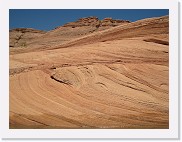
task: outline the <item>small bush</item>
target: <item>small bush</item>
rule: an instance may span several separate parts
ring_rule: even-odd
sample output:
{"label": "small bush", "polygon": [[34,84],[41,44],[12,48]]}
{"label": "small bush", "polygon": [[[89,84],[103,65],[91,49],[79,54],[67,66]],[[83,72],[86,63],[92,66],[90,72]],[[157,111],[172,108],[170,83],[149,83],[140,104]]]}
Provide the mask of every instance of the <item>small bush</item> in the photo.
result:
{"label": "small bush", "polygon": [[21,47],[23,48],[27,47],[27,46],[26,42],[22,42],[24,43],[21,43]]}

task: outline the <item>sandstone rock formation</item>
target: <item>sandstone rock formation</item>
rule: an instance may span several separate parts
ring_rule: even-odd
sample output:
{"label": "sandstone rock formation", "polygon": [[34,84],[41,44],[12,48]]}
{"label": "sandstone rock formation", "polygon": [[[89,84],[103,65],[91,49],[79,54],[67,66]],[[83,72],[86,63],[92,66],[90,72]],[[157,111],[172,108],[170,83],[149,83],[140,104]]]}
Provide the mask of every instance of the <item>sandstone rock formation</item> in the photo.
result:
{"label": "sandstone rock formation", "polygon": [[80,18],[78,21],[74,22],[71,22],[64,25],[62,26],[65,27],[72,27],[72,28],[85,26],[89,26],[98,27],[100,24],[100,20],[96,17],[88,17],[84,18]]}
{"label": "sandstone rock formation", "polygon": [[100,20],[96,17],[85,17],[87,18],[82,18],[75,22],[72,22],[64,25],[63,27],[73,27],[71,28],[86,26],[91,26],[99,28],[100,27],[105,26],[109,26],[113,27],[111,26],[116,26],[120,25],[124,23],[130,23],[130,21],[126,20],[115,20],[111,18],[105,18],[102,20]]}
{"label": "sandstone rock formation", "polygon": [[88,35],[97,31],[100,31],[108,29],[112,27],[124,24],[129,23],[129,21],[121,20],[114,20],[111,18],[106,18],[102,20],[100,20],[96,17],[85,17],[87,18],[82,18],[75,22],[71,22],[59,27],[57,27],[53,30],[47,32],[31,29],[21,28],[10,30],[10,47],[30,47],[30,48],[34,47],[38,47],[38,48],[43,46],[45,47],[49,47],[55,45],[64,43],[73,39],[87,35]]}
{"label": "sandstone rock formation", "polygon": [[101,22],[101,26],[116,26],[126,23],[130,23],[130,21],[126,20],[115,20],[111,18],[106,18],[102,20],[101,20],[100,24]]}
{"label": "sandstone rock formation", "polygon": [[38,30],[30,28],[18,28],[10,30],[10,34],[9,39],[10,41],[9,46],[12,47],[26,47],[27,45],[31,40],[36,38],[46,33],[45,31]]}
{"label": "sandstone rock formation", "polygon": [[[160,17],[145,19],[130,23],[126,22],[118,26],[114,26],[110,17],[100,21],[99,29],[106,27],[108,28],[104,30],[97,30],[91,33],[87,32],[96,29],[98,19],[94,17],[86,19],[81,19],[74,23],[70,23],[41,35],[31,42],[27,48],[10,48],[10,128],[106,128],[119,128],[126,129],[130,128],[169,129],[169,32],[169,16]],[[110,28],[103,25],[111,25]],[[87,25],[90,21],[90,26]]]}

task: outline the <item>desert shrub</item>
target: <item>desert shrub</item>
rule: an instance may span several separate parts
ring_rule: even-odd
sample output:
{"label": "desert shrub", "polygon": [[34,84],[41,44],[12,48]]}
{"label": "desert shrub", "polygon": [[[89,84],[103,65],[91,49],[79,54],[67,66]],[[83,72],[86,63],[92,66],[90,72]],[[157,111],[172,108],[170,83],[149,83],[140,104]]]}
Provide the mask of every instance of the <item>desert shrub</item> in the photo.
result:
{"label": "desert shrub", "polygon": [[21,47],[23,48],[27,47],[27,46],[26,42],[22,42],[24,43],[21,43]]}

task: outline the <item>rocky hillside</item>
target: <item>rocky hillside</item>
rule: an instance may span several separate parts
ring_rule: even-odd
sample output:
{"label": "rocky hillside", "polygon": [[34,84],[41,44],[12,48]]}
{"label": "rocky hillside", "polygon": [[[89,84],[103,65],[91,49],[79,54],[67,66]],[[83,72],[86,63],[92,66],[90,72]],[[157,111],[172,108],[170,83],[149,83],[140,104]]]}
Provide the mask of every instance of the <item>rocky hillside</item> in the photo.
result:
{"label": "rocky hillside", "polygon": [[123,20],[115,20],[111,18],[106,18],[102,20],[100,20],[96,17],[85,17],[87,18],[83,18],[76,20],[78,21],[68,23],[62,26],[57,27],[53,30],[46,32],[38,30],[26,28],[21,28],[10,30],[10,47],[43,47],[41,46],[48,47],[54,45],[61,44],[76,38],[91,34],[97,31],[101,31],[120,25],[130,23],[129,21]]}
{"label": "rocky hillside", "polygon": [[[169,129],[169,16],[145,19],[134,22],[121,22],[121,25],[117,22],[110,22],[113,20],[109,18],[100,21],[95,17],[80,19],[75,22],[66,24],[33,39],[29,40],[29,45],[25,48],[10,48],[9,80],[10,84],[9,99],[10,104],[9,111],[9,128],[32,129],[38,128],[47,129],[61,129],[72,128],[82,129],[86,128],[91,129],[103,128],[116,129]],[[114,25],[118,23],[118,27]]]}
{"label": "rocky hillside", "polygon": [[[123,25],[118,25],[117,27],[109,28],[106,30],[100,32],[96,32],[87,36],[84,36],[80,38],[74,40],[66,44],[61,45],[55,48],[67,47],[70,46],[88,44],[98,42],[102,42],[110,40],[117,40],[125,38],[144,37],[146,37],[145,41],[151,41],[151,40],[156,42],[156,39],[148,39],[147,36],[164,34],[168,34],[169,32],[169,16],[162,16],[164,17],[150,18],[149,18],[141,20]],[[164,42],[165,44],[169,44],[165,42],[168,41],[168,36],[163,40],[165,41],[157,41],[160,42]]]}
{"label": "rocky hillside", "polygon": [[111,18],[105,18],[102,20],[100,20],[96,17],[88,17],[84,18],[80,18],[78,21],[65,24],[64,27],[73,27],[71,28],[86,26],[92,26],[98,28],[104,27],[106,26],[110,27],[110,26],[112,27],[120,25],[126,23],[130,23],[130,21],[124,20],[115,20]]}
{"label": "rocky hillside", "polygon": [[43,35],[44,34],[47,32],[43,31],[30,28],[18,28],[10,30],[9,40],[10,40],[9,46],[12,47],[26,47],[28,42],[32,41],[31,40]]}

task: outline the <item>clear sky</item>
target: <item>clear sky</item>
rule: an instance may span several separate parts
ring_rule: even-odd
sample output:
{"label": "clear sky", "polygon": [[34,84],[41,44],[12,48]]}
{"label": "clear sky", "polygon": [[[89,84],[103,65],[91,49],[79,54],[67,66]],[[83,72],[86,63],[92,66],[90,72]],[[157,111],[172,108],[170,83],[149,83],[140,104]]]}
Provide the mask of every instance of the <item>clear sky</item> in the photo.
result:
{"label": "clear sky", "polygon": [[9,21],[10,21],[9,25],[10,29],[17,28],[33,28],[47,31],[53,29],[66,23],[78,20],[80,18],[91,16],[95,16],[101,19],[108,17],[112,17],[114,19],[120,19],[134,21],[139,20],[145,18],[153,17],[157,17],[167,15],[169,15],[169,10],[167,9],[116,9],[11,9],[9,12]]}

